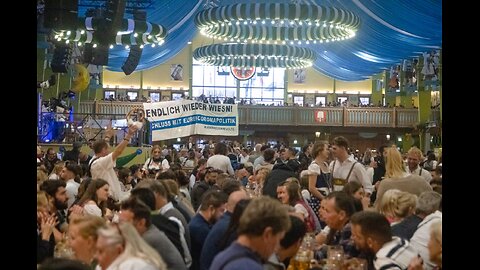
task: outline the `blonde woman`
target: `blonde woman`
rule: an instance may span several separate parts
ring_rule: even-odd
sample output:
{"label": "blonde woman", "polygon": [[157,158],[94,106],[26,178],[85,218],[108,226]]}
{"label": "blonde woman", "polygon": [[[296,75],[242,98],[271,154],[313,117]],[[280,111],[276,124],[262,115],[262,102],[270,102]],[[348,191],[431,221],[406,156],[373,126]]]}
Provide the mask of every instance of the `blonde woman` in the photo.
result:
{"label": "blonde woman", "polygon": [[380,213],[384,215],[390,223],[391,227],[397,224],[407,217],[413,214],[416,208],[417,196],[410,193],[401,191],[397,189],[392,189],[385,192],[380,202]]}
{"label": "blonde woman", "polygon": [[123,223],[119,225],[115,224],[97,229],[98,237],[96,245],[97,249],[96,256],[98,263],[96,270],[162,270],[167,269],[166,264],[157,251],[150,246],[139,234],[133,225],[129,223]]}
{"label": "blonde woman", "polygon": [[432,187],[420,176],[412,174],[407,173],[405,170],[400,152],[397,150],[396,146],[386,148],[386,168],[385,179],[381,180],[378,187],[377,196],[375,203],[375,207],[379,210],[380,201],[382,200],[383,195],[387,190],[392,189],[396,189],[407,192],[419,196],[422,192],[427,191],[431,191]]}
{"label": "blonde woman", "polygon": [[254,191],[254,196],[256,197],[261,196],[263,192],[263,188],[265,180],[270,172],[271,172],[271,169],[268,167],[261,167],[261,168],[257,170],[254,176],[250,176],[249,178],[249,182],[251,178],[251,181],[256,183]]}
{"label": "blonde woman", "polygon": [[86,264],[91,266],[91,269],[95,269],[98,262],[95,259],[96,247],[97,237],[98,239],[97,230],[105,225],[105,220],[100,217],[89,215],[80,217],[71,221],[69,225],[68,232],[68,244],[72,250],[75,259],[80,261]]}
{"label": "blonde woman", "polygon": [[54,167],[51,173],[48,177],[49,180],[60,180],[60,174],[62,170],[65,165],[65,162],[62,161],[58,161],[60,162],[55,163]]}

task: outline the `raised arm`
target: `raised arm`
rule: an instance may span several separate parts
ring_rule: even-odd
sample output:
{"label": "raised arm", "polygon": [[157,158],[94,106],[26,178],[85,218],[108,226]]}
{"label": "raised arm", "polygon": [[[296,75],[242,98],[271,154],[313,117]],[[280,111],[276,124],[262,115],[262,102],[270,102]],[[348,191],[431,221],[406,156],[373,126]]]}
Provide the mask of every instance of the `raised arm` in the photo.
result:
{"label": "raised arm", "polygon": [[131,125],[128,127],[128,131],[127,134],[124,138],[121,143],[117,145],[112,154],[112,158],[114,162],[120,155],[121,155],[125,148],[127,146],[134,134],[137,130],[138,129],[136,125]]}

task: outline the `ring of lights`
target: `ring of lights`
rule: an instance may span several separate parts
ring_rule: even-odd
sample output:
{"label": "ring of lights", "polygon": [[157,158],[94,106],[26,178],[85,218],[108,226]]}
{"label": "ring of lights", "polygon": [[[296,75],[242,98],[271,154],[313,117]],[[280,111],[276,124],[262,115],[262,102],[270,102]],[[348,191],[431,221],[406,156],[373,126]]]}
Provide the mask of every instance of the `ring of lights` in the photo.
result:
{"label": "ring of lights", "polygon": [[202,34],[220,39],[240,42],[253,41],[269,41],[275,43],[275,41],[285,43],[289,41],[332,41],[345,39],[353,37],[360,23],[360,18],[353,13],[339,8],[316,5],[277,3],[264,3],[258,4],[244,3],[211,8],[204,10],[197,14],[195,18],[195,24],[200,30]]}
{"label": "ring of lights", "polygon": [[195,49],[193,56],[196,60],[206,64],[218,66],[249,67],[271,67],[294,68],[302,68],[310,66],[316,59],[316,55],[314,51],[310,49],[286,45],[264,44],[213,44]]}
{"label": "ring of lights", "polygon": [[[120,45],[137,45],[152,44],[153,47],[155,43],[162,44],[167,34],[166,28],[161,25],[138,20],[128,19],[123,19],[121,28],[117,33],[115,40],[115,44]],[[55,37],[58,41],[65,40],[67,42],[72,41],[82,43],[96,43],[97,41],[95,37],[95,31],[104,19],[99,19],[91,17],[84,18],[79,18],[81,27],[79,27],[76,31],[66,30],[56,30]]]}

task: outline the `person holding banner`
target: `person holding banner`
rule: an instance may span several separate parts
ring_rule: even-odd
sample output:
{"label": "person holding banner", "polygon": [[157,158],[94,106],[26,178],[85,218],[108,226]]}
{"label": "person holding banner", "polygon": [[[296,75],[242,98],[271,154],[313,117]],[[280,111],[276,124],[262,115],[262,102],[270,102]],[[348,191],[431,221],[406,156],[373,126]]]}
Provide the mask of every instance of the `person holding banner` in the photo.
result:
{"label": "person holding banner", "polygon": [[94,143],[93,148],[95,154],[90,163],[90,171],[93,179],[103,179],[107,181],[109,185],[109,194],[113,199],[115,201],[120,201],[128,197],[129,193],[122,192],[121,189],[120,182],[114,170],[116,163],[116,159],[120,156],[138,128],[135,124],[128,127],[128,133],[112,152],[108,151],[109,145],[108,143],[115,134],[116,130],[112,129],[111,122],[106,129],[104,140],[98,141]]}

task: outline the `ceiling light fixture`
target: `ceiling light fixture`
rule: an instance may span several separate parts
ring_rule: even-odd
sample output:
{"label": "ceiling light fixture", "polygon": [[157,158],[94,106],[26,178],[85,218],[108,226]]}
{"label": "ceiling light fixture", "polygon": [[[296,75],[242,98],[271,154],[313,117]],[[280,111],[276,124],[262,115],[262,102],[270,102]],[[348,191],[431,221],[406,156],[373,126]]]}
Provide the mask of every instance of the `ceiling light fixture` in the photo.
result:
{"label": "ceiling light fixture", "polygon": [[[117,31],[116,37],[111,41],[117,45],[132,45],[155,44],[161,45],[163,43],[168,31],[165,27],[161,25],[139,20],[127,19],[123,19],[121,29]],[[54,30],[56,35],[58,35],[60,40],[88,43],[92,43],[98,41],[97,36],[102,34],[95,31],[102,22],[103,18],[85,17],[87,18],[79,18],[81,25],[76,31],[66,30]]]}
{"label": "ceiling light fixture", "polygon": [[327,7],[319,5],[276,3],[242,3],[217,7],[206,9],[197,14],[195,18],[195,23],[203,35],[216,38],[224,38],[245,39],[250,41],[257,40],[283,41],[288,40],[312,40],[338,40],[353,37],[359,26],[361,20],[354,13],[335,7]]}
{"label": "ceiling light fixture", "polygon": [[307,48],[296,47],[287,45],[265,44],[215,44],[197,48],[192,55],[196,60],[208,65],[242,67],[271,67],[294,68],[302,68],[311,66],[316,59],[315,52]]}

